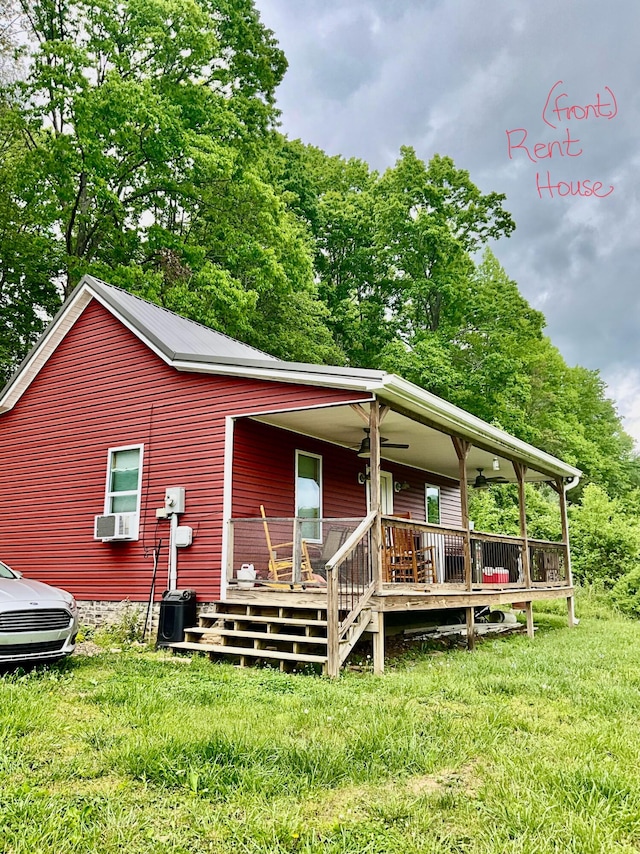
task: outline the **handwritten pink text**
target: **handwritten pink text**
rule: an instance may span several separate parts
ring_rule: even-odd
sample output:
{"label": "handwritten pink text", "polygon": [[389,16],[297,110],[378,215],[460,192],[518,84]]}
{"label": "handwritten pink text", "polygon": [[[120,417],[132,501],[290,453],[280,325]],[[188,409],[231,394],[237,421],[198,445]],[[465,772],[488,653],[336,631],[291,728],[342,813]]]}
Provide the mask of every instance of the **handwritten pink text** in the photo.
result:
{"label": "handwritten pink text", "polygon": [[[602,119],[611,120],[618,115],[618,103],[610,87],[604,86],[604,96],[598,91],[590,103],[584,104],[573,103],[567,92],[561,91],[564,82],[560,79],[549,89],[542,111],[543,122],[554,130],[558,130],[558,124]],[[539,141],[530,140],[528,129],[523,127],[506,130],[508,159],[525,158],[532,163],[537,163],[542,160],[550,161],[560,158],[579,158],[584,152],[580,140],[570,127],[565,126],[558,138]],[[605,188],[602,182],[589,178],[567,181],[552,179],[550,170],[545,173],[536,172],[535,185],[539,198],[574,197],[605,198],[615,191],[613,185]]]}
{"label": "handwritten pink text", "polygon": [[[584,120],[591,118],[605,118],[611,121],[617,114],[618,110],[616,98],[612,91],[607,85],[604,88],[611,100],[602,103],[600,93],[596,93],[596,100],[595,104],[579,105],[567,105],[565,101],[562,107],[560,101],[568,98],[567,93],[559,93],[554,95],[555,90],[564,82],[560,79],[550,88],[542,113],[543,121],[555,130],[557,126],[548,120],[549,113],[558,121],[569,121],[573,119]],[[548,110],[552,102],[554,108]]]}

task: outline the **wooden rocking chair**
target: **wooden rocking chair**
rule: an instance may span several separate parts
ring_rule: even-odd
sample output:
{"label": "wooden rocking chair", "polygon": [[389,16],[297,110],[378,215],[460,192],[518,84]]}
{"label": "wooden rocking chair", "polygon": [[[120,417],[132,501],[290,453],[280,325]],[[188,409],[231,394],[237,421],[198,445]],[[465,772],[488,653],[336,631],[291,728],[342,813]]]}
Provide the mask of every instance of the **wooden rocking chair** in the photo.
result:
{"label": "wooden rocking chair", "polygon": [[408,528],[388,527],[385,539],[384,552],[384,569],[385,581],[395,583],[435,583],[435,549],[433,545],[419,546],[420,538],[419,532]]}
{"label": "wooden rocking chair", "polygon": [[[295,542],[272,543],[264,506],[260,504],[260,508],[269,557],[269,579],[278,582],[293,583],[294,557],[293,551]],[[304,583],[310,583],[318,580],[313,571],[306,541],[301,539],[301,548],[300,581]],[[285,550],[291,553],[286,556],[278,556],[278,550]]]}

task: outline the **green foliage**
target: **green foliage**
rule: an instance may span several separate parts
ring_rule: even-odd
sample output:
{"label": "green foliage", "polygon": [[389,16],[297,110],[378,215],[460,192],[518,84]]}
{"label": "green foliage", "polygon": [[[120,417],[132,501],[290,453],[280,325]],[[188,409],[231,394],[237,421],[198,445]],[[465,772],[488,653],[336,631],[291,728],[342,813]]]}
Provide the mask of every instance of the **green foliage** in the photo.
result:
{"label": "green foliage", "polygon": [[618,608],[624,613],[637,619],[640,619],[640,565],[637,565],[619,579],[615,584],[612,591],[612,596]]}
{"label": "green foliage", "polygon": [[100,646],[125,646],[141,642],[144,625],[144,608],[134,605],[129,601],[125,599],[124,606],[117,620],[102,626],[93,633],[91,639]]}
{"label": "green foliage", "polygon": [[[469,490],[469,512],[477,530],[508,535],[520,535],[520,521],[517,486],[513,484],[493,485],[485,490]],[[561,523],[558,496],[547,484],[525,484],[525,500],[527,512],[527,525],[528,535],[532,538],[559,541],[561,537]]]}
{"label": "green foliage", "polygon": [[585,489],[580,503],[569,508],[573,574],[580,581],[591,583],[599,581],[609,585],[622,576],[640,568],[640,523],[636,514],[629,515],[621,499],[610,498],[602,488],[590,483]]}

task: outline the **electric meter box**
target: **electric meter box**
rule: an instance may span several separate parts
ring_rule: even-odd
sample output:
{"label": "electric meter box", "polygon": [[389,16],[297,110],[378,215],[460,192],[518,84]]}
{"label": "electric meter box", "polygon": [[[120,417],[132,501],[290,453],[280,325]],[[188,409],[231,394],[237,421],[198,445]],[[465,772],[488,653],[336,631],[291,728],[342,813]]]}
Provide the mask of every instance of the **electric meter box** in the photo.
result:
{"label": "electric meter box", "polygon": [[175,513],[179,514],[185,512],[185,489],[181,487],[165,488],[165,509],[170,513]]}

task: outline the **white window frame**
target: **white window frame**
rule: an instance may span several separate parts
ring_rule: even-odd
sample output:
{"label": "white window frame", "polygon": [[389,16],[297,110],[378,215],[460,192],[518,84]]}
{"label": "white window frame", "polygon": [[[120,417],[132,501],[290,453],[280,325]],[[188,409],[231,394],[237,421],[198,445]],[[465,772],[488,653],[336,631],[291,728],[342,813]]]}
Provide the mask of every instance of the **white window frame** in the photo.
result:
{"label": "white window frame", "polygon": [[[124,446],[110,447],[107,453],[107,464],[105,490],[104,511],[105,515],[119,514],[130,516],[132,521],[131,530],[131,539],[138,540],[139,525],[141,506],[142,481],[144,457],[144,444],[133,444]],[[110,489],[113,457],[116,453],[123,451],[131,451],[138,450],[139,455],[138,481],[136,491],[132,490],[124,492],[114,492]],[[136,509],[133,511],[115,511],[111,510],[113,496],[136,495]]]}
{"label": "white window frame", "polygon": [[315,543],[323,543],[322,527],[323,507],[323,494],[324,490],[323,479],[323,460],[322,456],[314,453],[296,449],[295,454],[295,469],[294,473],[295,485],[295,516],[300,518],[304,521],[314,522],[315,520],[304,517],[299,517],[298,472],[299,458],[302,456],[319,460],[319,517],[316,524],[318,529],[319,534],[319,538],[302,537],[306,542]]}
{"label": "white window frame", "polygon": [[[425,519],[428,524],[441,524],[442,514],[442,505],[441,507],[442,492],[441,487],[435,484],[429,483],[425,483],[424,495],[425,505]],[[438,493],[438,505],[439,517],[437,522],[430,522],[429,519],[428,494],[428,489],[435,489]]]}

